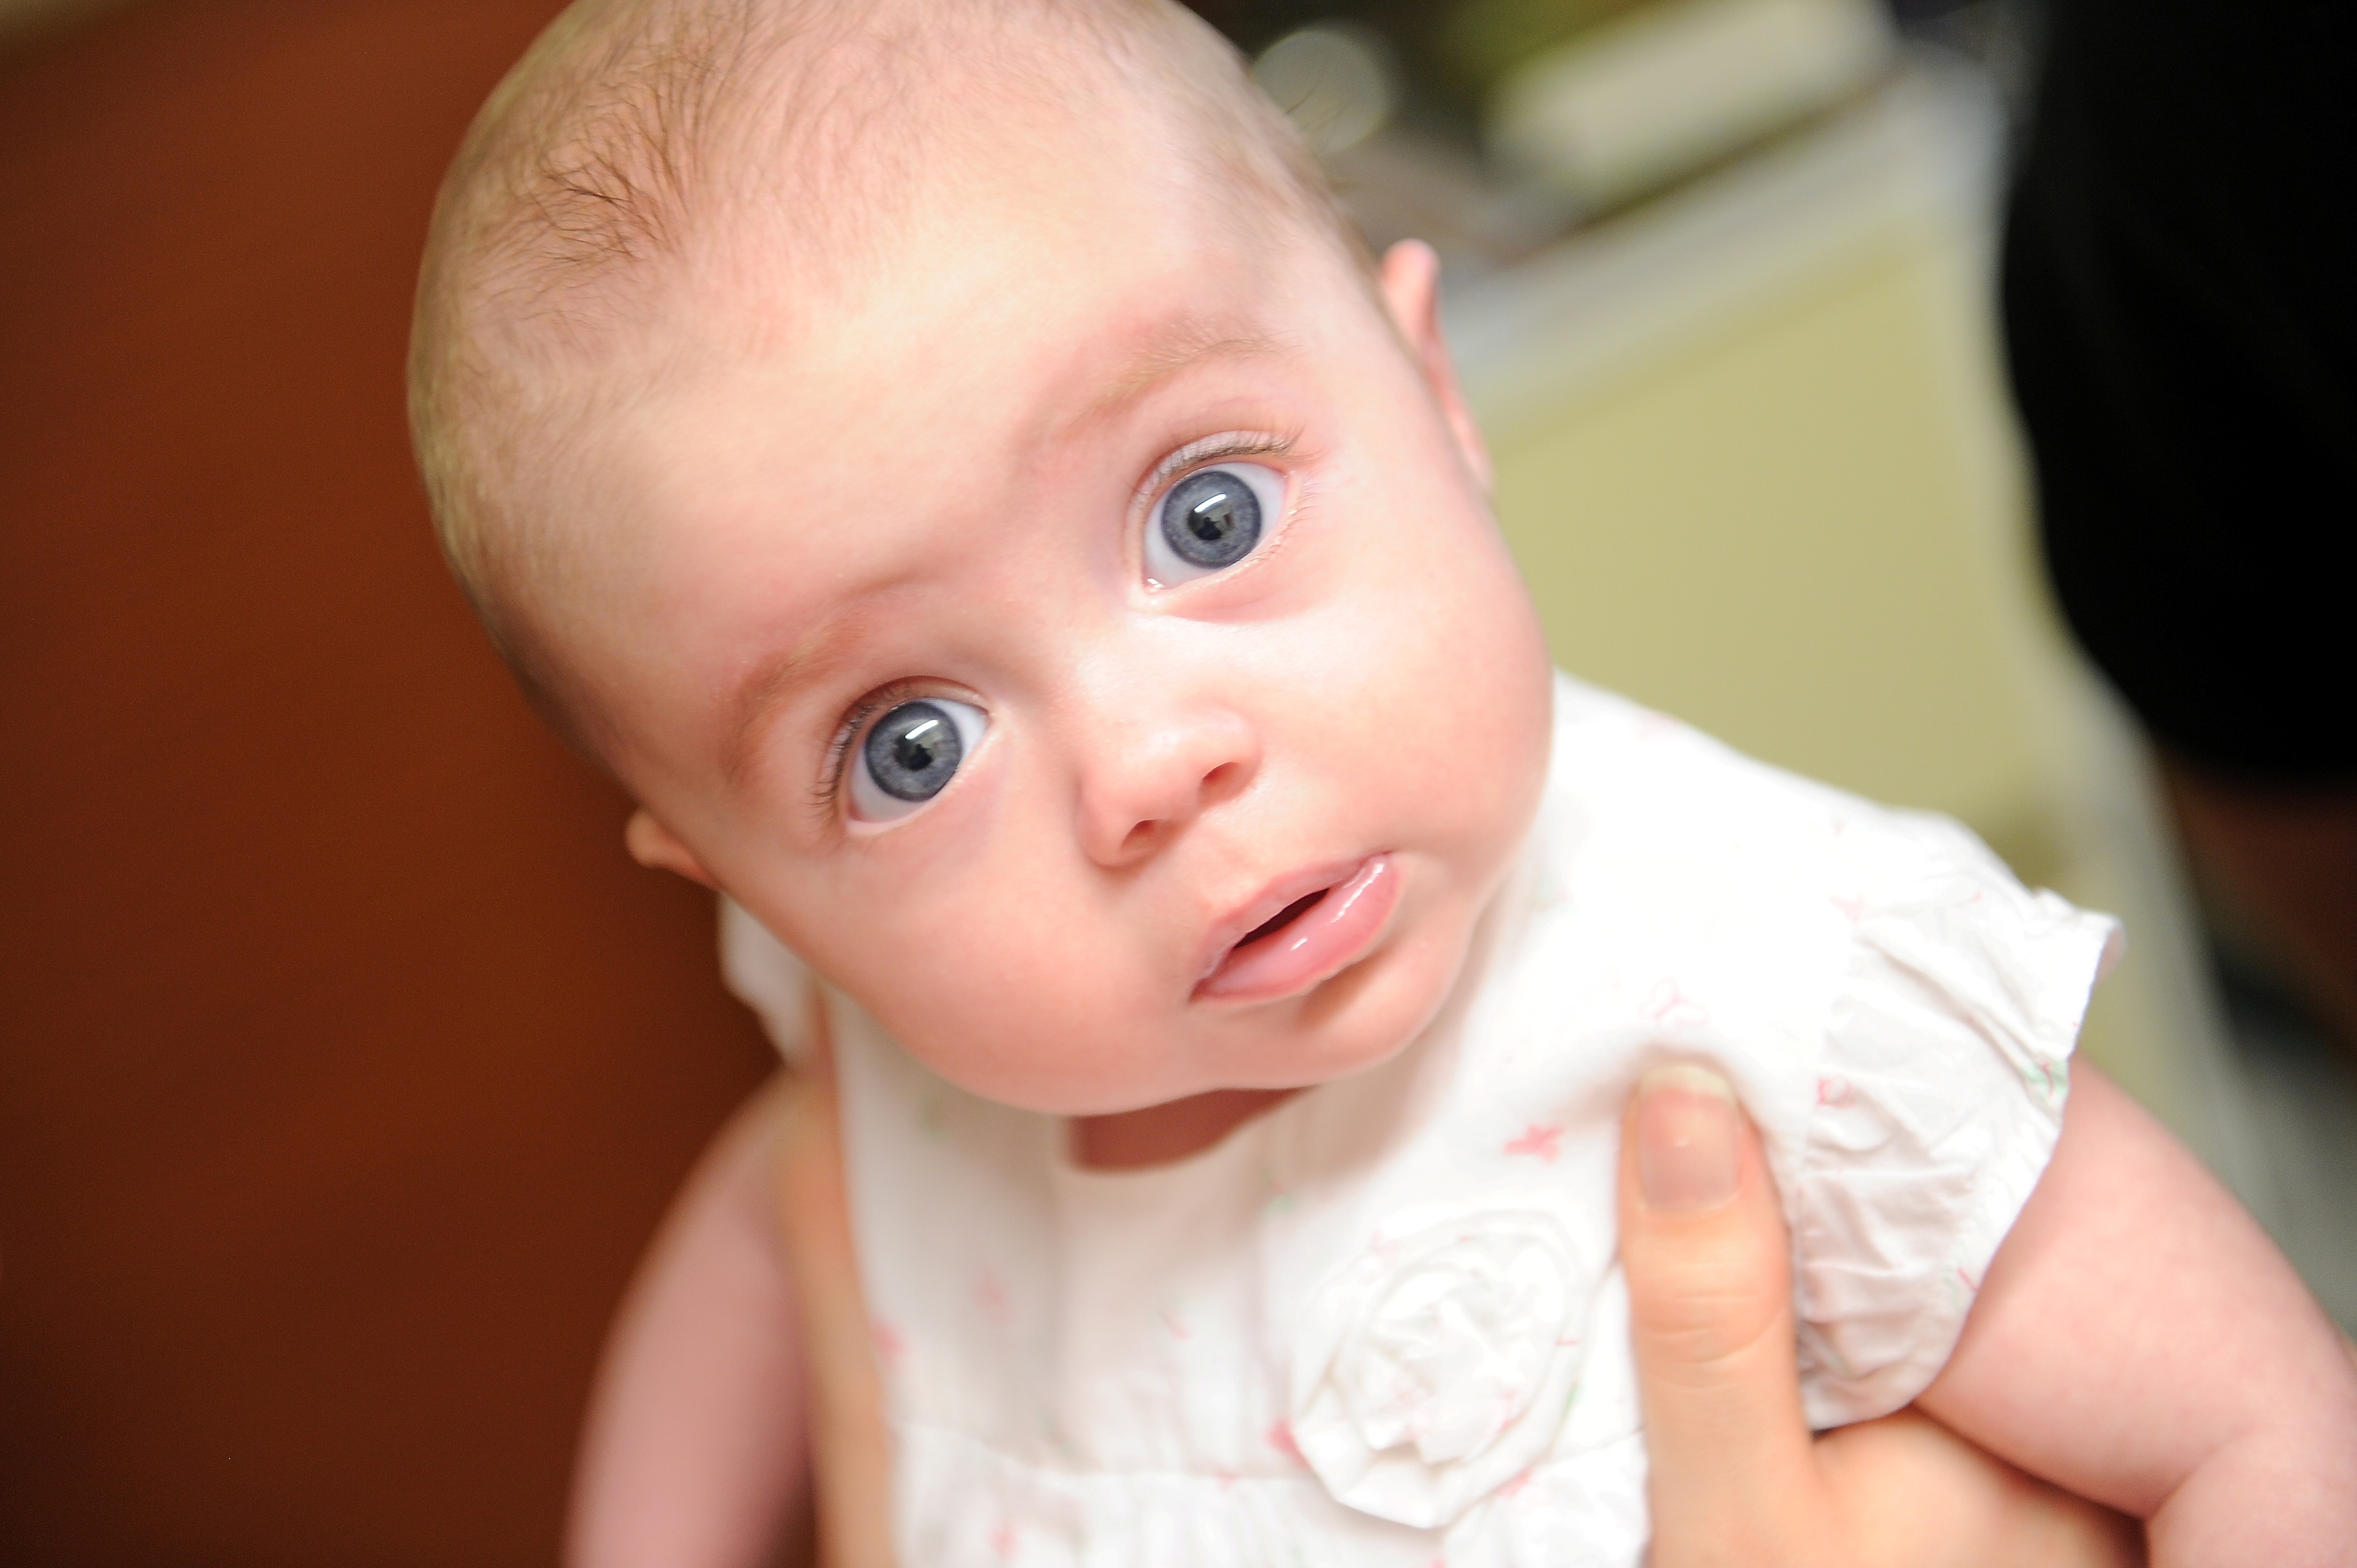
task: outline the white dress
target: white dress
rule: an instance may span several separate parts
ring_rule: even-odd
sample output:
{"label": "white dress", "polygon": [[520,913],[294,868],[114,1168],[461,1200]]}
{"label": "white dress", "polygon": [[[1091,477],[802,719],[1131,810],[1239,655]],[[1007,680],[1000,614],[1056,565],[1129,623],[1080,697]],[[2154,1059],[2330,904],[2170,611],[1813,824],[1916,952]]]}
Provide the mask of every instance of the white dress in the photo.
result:
{"label": "white dress", "polygon": [[[856,1240],[896,1439],[896,1531],[909,1568],[1632,1568],[1648,1541],[1643,1449],[1613,1221],[1619,1116],[1637,1077],[1661,1061],[1705,1060],[1726,1071],[1762,1133],[1793,1236],[1804,1399],[1818,1427],[1884,1414],[1914,1398],[1948,1357],[1986,1265],[2051,1155],[2082,1012],[2118,934],[2113,922],[2020,886],[1975,838],[1946,820],[1885,810],[1746,760],[1683,725],[1567,680],[1558,682],[1550,779],[1533,836],[1438,1020],[1389,1064],[1301,1094],[1184,1162],[1125,1174],[1076,1169],[1061,1120],[978,1100],[919,1066],[845,997],[831,992]],[[803,1023],[805,971],[732,905],[722,937],[726,973],[791,1056]]]}

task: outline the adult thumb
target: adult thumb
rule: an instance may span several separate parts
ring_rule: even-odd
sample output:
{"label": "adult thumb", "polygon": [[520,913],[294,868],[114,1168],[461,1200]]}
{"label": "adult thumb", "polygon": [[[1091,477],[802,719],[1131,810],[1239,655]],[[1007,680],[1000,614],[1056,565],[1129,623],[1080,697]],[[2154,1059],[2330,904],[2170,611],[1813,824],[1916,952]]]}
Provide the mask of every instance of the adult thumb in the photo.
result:
{"label": "adult thumb", "polygon": [[1620,1245],[1631,1304],[1631,1327],[1651,1470],[1654,1563],[1804,1562],[1826,1523],[1831,1507],[1800,1402],[1789,1248],[1779,1203],[1759,1142],[1725,1078],[1703,1067],[1680,1065],[1655,1069],[1643,1078],[1624,1118],[1620,1187]]}

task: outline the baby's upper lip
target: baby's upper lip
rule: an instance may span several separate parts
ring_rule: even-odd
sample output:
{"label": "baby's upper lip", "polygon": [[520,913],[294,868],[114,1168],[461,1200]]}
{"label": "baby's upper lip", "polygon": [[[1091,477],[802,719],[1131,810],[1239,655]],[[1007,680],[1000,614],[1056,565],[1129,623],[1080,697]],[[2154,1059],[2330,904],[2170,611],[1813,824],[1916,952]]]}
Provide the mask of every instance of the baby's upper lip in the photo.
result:
{"label": "baby's upper lip", "polygon": [[1211,925],[1198,953],[1193,973],[1196,984],[1210,977],[1237,943],[1297,901],[1346,882],[1372,854],[1362,854],[1355,857],[1322,863],[1281,875]]}

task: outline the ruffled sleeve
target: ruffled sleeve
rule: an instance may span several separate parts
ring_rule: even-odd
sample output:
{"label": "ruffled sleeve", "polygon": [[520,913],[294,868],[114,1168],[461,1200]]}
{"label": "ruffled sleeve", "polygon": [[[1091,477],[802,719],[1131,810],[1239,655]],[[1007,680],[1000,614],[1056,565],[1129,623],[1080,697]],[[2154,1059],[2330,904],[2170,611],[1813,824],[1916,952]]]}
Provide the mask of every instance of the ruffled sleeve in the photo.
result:
{"label": "ruffled sleeve", "polygon": [[1815,1428],[1873,1418],[1901,1407],[1921,1391],[1949,1358],[1991,1261],[2047,1165],[2060,1132],[2071,1057],[2093,984],[2119,949],[2120,929],[2109,917],[2081,911],[2052,893],[2028,891],[1974,838],[1943,820],[1898,817],[1880,832],[1846,909],[1856,925],[1848,968],[1835,992],[1813,1115],[1792,1174],[1796,1281],[1804,1405]]}
{"label": "ruffled sleeve", "polygon": [[810,973],[800,959],[733,899],[724,896],[719,898],[719,946],[723,976],[728,989],[758,1015],[766,1031],[790,1066],[804,1067],[808,1040]]}

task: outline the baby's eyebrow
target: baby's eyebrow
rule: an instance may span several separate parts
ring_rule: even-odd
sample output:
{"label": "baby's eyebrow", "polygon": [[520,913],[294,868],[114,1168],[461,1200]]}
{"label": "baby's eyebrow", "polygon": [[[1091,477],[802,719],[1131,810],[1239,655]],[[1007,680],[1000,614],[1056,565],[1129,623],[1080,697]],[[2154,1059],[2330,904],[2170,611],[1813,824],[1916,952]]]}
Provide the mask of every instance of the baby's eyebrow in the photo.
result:
{"label": "baby's eyebrow", "polygon": [[1116,413],[1169,379],[1208,361],[1279,358],[1288,351],[1284,342],[1260,332],[1191,315],[1178,317],[1157,332],[1074,423],[1082,425],[1096,423]]}
{"label": "baby's eyebrow", "polygon": [[737,684],[729,700],[731,714],[721,759],[724,780],[732,790],[743,782],[769,722],[799,687],[816,682],[848,660],[861,641],[867,617],[855,606],[825,619],[775,657],[762,661]]}

